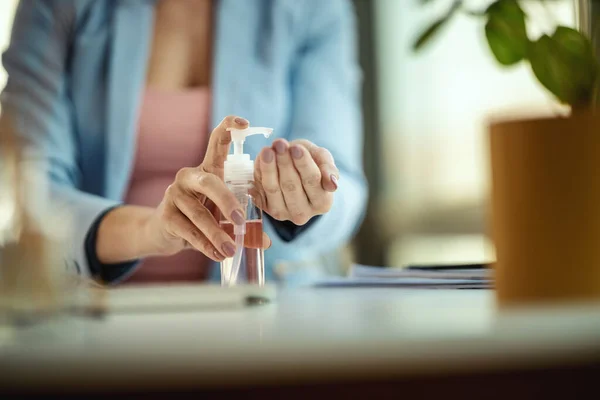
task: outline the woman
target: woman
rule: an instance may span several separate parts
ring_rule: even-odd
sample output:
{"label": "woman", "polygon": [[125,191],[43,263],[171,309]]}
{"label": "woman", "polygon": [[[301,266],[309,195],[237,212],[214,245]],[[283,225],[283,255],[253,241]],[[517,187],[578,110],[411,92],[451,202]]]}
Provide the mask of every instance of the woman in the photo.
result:
{"label": "woman", "polygon": [[[359,97],[359,76],[355,58],[354,23],[350,3],[344,0],[255,0],[138,0],[118,1],[70,0],[22,0],[17,10],[10,45],[2,60],[10,78],[2,95],[2,110],[15,116],[20,133],[29,145],[28,156],[48,172],[53,200],[69,208],[75,217],[72,257],[77,270],[107,283],[207,279],[209,260],[218,261],[231,255],[233,244],[208,211],[212,202],[233,222],[241,217],[238,205],[219,178],[231,139],[225,128],[258,125],[274,127],[276,137],[271,146],[260,150],[261,140],[248,140],[244,149],[256,159],[256,179],[266,193],[265,245],[268,276],[276,260],[302,260],[339,247],[350,238],[363,213],[366,190],[362,172]],[[209,126],[218,126],[209,136]],[[344,179],[338,188],[339,174]]]}

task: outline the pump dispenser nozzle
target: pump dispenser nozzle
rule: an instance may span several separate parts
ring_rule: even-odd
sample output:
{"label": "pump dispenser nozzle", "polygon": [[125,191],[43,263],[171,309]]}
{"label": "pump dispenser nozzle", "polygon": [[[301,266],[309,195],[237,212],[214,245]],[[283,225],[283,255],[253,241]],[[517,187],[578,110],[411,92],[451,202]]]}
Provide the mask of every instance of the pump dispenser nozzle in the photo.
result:
{"label": "pump dispenser nozzle", "polygon": [[243,146],[247,136],[261,134],[268,138],[274,130],[272,128],[258,127],[250,127],[245,129],[240,129],[228,128],[227,130],[231,132],[231,136],[234,147],[233,154],[229,154],[225,162],[224,171],[224,175],[225,181],[234,181],[253,180],[254,164],[249,155],[243,152]]}

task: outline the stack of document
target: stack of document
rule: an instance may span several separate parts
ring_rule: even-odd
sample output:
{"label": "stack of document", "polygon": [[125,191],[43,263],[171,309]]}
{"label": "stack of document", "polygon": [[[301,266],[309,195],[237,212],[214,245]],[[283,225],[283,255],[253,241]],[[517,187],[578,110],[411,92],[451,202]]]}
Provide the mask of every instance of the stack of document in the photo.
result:
{"label": "stack of document", "polygon": [[315,283],[319,287],[404,287],[411,288],[446,289],[450,288],[459,289],[487,289],[493,287],[493,272],[491,268],[469,268],[461,269],[459,265],[455,268],[420,268],[416,269],[406,268],[385,268],[354,264],[351,268],[348,277],[330,278]]}

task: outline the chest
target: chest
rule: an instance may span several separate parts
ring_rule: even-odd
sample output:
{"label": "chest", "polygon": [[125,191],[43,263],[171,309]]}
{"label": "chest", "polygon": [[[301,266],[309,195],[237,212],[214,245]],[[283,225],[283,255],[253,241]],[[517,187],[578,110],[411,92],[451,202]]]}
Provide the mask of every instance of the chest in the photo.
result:
{"label": "chest", "polygon": [[156,6],[154,16],[147,76],[147,86],[163,89],[179,89],[200,86],[207,86],[211,78],[213,26],[213,9],[212,0],[160,0]]}

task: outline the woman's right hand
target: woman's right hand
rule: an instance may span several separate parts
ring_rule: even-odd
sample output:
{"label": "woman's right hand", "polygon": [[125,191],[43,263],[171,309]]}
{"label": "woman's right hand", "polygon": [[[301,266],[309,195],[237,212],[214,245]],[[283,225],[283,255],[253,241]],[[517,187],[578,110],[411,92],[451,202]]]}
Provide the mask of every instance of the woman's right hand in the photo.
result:
{"label": "woman's right hand", "polygon": [[[221,214],[234,224],[244,224],[245,216],[240,204],[223,181],[224,163],[226,159],[231,141],[231,136],[227,128],[243,129],[248,127],[248,121],[240,117],[228,116],[211,133],[205,158],[200,166],[193,168],[183,168],[177,174],[175,180],[167,189],[162,201],[145,225],[146,236],[152,242],[152,246],[159,255],[172,255],[186,248],[194,248],[215,261],[220,261],[235,254],[235,244],[231,237],[222,229],[213,212],[215,206]],[[264,234],[262,247],[266,248],[270,246],[270,239]]]}

